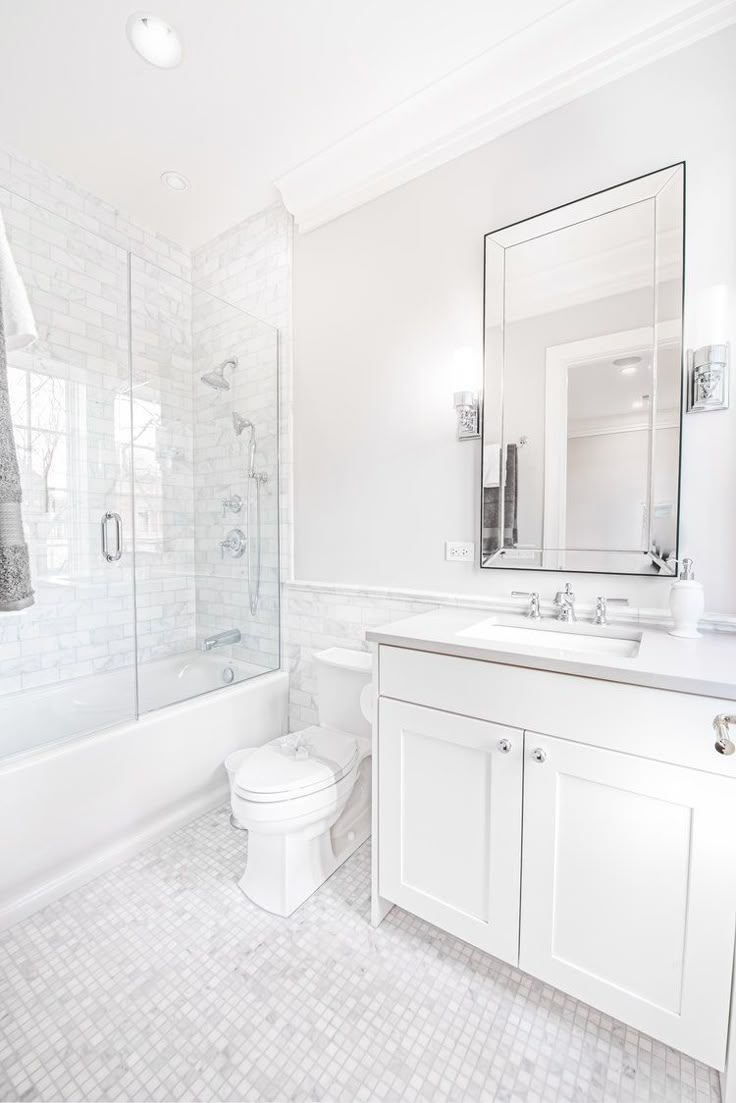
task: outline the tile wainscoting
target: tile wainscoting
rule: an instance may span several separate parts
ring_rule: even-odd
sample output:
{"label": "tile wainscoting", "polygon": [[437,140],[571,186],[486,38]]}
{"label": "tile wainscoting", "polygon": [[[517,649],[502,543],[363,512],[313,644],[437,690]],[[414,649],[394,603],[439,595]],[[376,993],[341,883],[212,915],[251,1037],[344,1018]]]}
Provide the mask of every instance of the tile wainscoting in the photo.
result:
{"label": "tile wainscoting", "polygon": [[[283,667],[290,674],[290,729],[295,730],[317,722],[316,678],[313,660],[314,653],[323,648],[338,646],[367,650],[365,634],[367,628],[444,607],[475,608],[489,612],[520,612],[524,605],[519,599],[498,595],[466,595],[293,580],[284,583],[282,590],[282,631]],[[617,609],[611,619],[613,623],[663,626],[669,623],[668,608],[632,607]],[[736,631],[736,616],[724,614],[705,614],[701,627],[711,631]],[[593,619],[594,605],[580,602],[577,610],[582,619]],[[544,615],[553,615],[552,602],[541,602]]]}

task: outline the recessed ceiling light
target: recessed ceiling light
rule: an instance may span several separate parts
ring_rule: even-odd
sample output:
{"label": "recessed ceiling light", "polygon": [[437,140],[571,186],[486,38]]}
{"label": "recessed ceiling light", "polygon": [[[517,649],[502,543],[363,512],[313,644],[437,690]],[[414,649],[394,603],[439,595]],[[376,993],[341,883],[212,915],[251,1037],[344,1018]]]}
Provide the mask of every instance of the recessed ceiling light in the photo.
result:
{"label": "recessed ceiling light", "polygon": [[175,191],[185,191],[189,186],[189,181],[187,177],[175,171],[165,171],[160,178],[162,183],[166,186]]}
{"label": "recessed ceiling light", "polygon": [[149,13],[135,13],[128,18],[126,26],[127,35],[132,46],[141,57],[151,64],[163,68],[173,68],[180,63],[182,55],[181,41],[175,29],[161,18]]}
{"label": "recessed ceiling light", "polygon": [[641,356],[632,355],[618,358],[613,360],[613,365],[619,368],[622,375],[630,375],[635,373],[638,365],[641,363]]}

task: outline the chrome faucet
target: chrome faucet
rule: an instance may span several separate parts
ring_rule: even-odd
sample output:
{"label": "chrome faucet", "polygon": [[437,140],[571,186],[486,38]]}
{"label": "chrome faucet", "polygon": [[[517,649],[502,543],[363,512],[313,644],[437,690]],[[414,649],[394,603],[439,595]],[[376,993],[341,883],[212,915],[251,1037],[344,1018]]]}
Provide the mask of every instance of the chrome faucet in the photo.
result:
{"label": "chrome faucet", "polygon": [[594,624],[600,626],[605,626],[609,623],[607,618],[608,604],[628,605],[628,598],[608,598],[604,596],[600,596],[596,598],[596,606]]}
{"label": "chrome faucet", "polygon": [[539,592],[512,591],[511,596],[527,597],[530,599],[528,608],[525,614],[528,618],[536,620],[541,619],[540,602],[540,596]]}
{"label": "chrome faucet", "polygon": [[210,651],[216,648],[237,644],[241,642],[242,636],[240,630],[236,628],[223,631],[212,635],[204,639],[202,645],[202,650],[206,652]]}
{"label": "chrome faucet", "polygon": [[576,621],[575,606],[575,595],[569,582],[565,586],[564,591],[558,591],[555,596],[554,603],[559,609],[557,619],[562,622],[569,623]]}

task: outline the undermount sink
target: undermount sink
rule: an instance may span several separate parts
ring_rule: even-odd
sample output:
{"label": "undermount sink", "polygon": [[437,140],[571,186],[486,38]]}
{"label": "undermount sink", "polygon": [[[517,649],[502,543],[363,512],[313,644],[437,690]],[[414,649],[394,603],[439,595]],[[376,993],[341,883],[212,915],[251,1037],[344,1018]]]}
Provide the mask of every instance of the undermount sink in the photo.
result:
{"label": "undermount sink", "polygon": [[475,638],[493,643],[506,644],[537,650],[571,652],[632,658],[638,655],[642,634],[611,634],[603,630],[586,632],[576,625],[570,627],[558,625],[554,627],[512,625],[490,618],[457,632],[458,636]]}

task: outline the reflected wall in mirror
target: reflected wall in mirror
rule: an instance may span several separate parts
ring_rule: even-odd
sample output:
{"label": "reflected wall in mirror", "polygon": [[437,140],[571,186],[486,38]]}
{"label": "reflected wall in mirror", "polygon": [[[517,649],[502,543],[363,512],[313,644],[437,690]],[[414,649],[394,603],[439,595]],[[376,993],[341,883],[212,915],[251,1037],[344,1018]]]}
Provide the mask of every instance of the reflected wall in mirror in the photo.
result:
{"label": "reflected wall in mirror", "polygon": [[672,576],[676,571],[679,495],[682,382],[682,327],[685,167],[680,163],[486,235],[485,248],[485,346],[482,481],[482,566]]}

